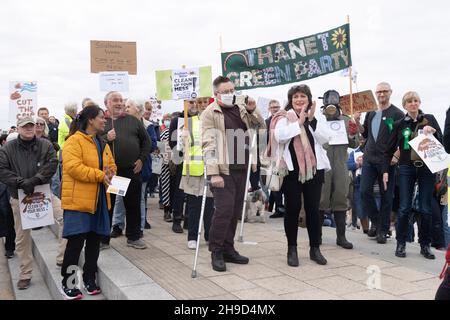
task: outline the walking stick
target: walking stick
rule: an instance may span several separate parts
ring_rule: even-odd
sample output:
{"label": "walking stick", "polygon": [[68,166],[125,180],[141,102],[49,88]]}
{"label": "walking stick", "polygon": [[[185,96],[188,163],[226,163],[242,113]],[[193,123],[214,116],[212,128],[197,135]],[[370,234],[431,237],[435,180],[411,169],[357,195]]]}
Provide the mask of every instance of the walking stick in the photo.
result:
{"label": "walking stick", "polygon": [[202,202],[201,211],[199,222],[196,250],[195,255],[193,268],[191,277],[196,279],[197,275],[197,271],[196,270],[198,258],[199,248],[201,238],[202,226],[204,214],[206,203],[206,199],[208,184],[209,183],[207,179],[206,170],[206,164],[204,164],[204,186]]}
{"label": "walking stick", "polygon": [[249,157],[249,166],[248,164],[246,183],[245,187],[244,200],[241,219],[240,233],[238,241],[243,243],[243,234],[244,224],[245,214],[247,202],[248,195],[248,191],[251,169],[253,158],[253,149],[254,149],[257,138],[258,130],[258,126],[255,131],[255,133],[252,139],[252,140]]}

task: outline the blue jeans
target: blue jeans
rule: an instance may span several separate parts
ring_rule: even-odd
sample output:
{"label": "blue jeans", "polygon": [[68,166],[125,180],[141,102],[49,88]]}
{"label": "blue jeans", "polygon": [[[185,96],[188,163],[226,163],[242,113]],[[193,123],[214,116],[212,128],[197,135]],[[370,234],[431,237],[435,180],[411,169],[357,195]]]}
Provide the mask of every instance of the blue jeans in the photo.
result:
{"label": "blue jeans", "polygon": [[435,176],[431,173],[427,167],[415,168],[417,167],[406,165],[401,165],[399,168],[399,185],[400,203],[396,228],[396,238],[399,243],[405,243],[407,238],[409,220],[412,207],[413,196],[415,183],[417,182],[419,187],[418,196],[418,210],[421,216],[419,230],[419,241],[421,245],[427,246],[431,244],[432,238],[431,234],[432,224],[432,202],[435,180]]}
{"label": "blue jeans", "polygon": [[443,230],[445,242],[445,248],[446,246],[447,248],[450,243],[450,228],[449,223],[448,208],[448,204],[447,204],[442,211]]}
{"label": "blue jeans", "polygon": [[51,181],[51,190],[54,195],[59,198],[61,198],[61,194],[60,196],[61,190],[61,180],[60,176],[61,164],[59,163],[57,167],[57,169],[56,173],[52,176]]}
{"label": "blue jeans", "polygon": [[112,224],[113,227],[116,226],[120,228],[122,230],[124,230],[125,226],[126,209],[124,204],[123,197],[117,195],[115,199],[115,204],[113,213]]}
{"label": "blue jeans", "polygon": [[[389,179],[387,191],[384,190],[382,166],[378,164],[373,164],[366,160],[363,163],[361,179],[361,194],[362,208],[363,212],[367,213],[372,223],[376,225],[378,233],[382,234],[386,234],[390,228],[390,219],[394,194],[395,180],[395,167],[391,166],[389,169]],[[381,206],[378,206],[373,192],[374,183],[378,181],[380,186],[381,200]]]}
{"label": "blue jeans", "polygon": [[143,231],[145,226],[146,216],[147,210],[146,205],[146,201],[147,197],[145,196],[147,188],[147,182],[143,182],[142,184],[141,195],[141,231]]}

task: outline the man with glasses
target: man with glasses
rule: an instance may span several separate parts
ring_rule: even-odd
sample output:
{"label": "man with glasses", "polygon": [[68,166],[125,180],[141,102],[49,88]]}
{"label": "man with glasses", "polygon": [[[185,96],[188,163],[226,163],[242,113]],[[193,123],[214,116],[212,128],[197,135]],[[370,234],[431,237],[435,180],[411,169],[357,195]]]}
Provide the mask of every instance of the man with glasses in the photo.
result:
{"label": "man with glasses", "polygon": [[215,210],[212,220],[209,235],[209,250],[211,251],[212,265],[213,270],[220,272],[226,271],[225,262],[241,264],[248,264],[249,259],[239,254],[234,247],[234,238],[238,219],[242,213],[244,194],[246,186],[247,172],[249,164],[249,149],[250,139],[247,130],[259,128],[265,129],[265,123],[261,115],[256,109],[256,102],[252,99],[237,99],[234,85],[229,78],[220,76],[213,81],[214,94],[216,99],[201,115],[202,127],[202,145],[207,174],[211,182],[211,189],[214,198]]}
{"label": "man with glasses", "polygon": [[[383,186],[383,172],[382,168],[386,158],[389,157],[388,142],[393,133],[394,123],[404,117],[403,112],[389,101],[392,94],[391,86],[385,82],[381,82],[376,89],[376,96],[379,105],[377,111],[370,112],[366,115],[364,123],[360,130],[366,142],[364,149],[363,163],[361,179],[361,188],[362,210],[368,213],[371,223],[371,227],[368,233],[369,237],[376,237],[378,243],[385,244],[390,226],[390,218],[394,194],[395,180],[395,171],[399,156],[399,152],[397,151],[391,161],[391,166],[389,170],[389,180],[387,191],[380,187],[381,195],[381,206],[378,210],[373,193],[373,187],[376,181],[381,186]],[[355,119],[358,123],[361,115],[356,115]]]}

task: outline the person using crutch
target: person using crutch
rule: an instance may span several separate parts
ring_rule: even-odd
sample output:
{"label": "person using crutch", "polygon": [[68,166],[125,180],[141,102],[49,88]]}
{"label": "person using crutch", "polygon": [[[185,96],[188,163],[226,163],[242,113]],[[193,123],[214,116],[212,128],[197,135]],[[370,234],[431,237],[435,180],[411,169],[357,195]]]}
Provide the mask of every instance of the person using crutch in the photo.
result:
{"label": "person using crutch", "polygon": [[239,254],[234,247],[234,238],[238,219],[242,211],[249,158],[249,148],[250,140],[247,131],[255,128],[259,125],[261,129],[265,128],[265,121],[256,108],[256,101],[250,98],[246,99],[235,95],[234,83],[228,78],[220,76],[214,80],[213,85],[215,100],[202,114],[200,118],[202,122],[202,146],[207,175],[211,180],[211,189],[214,199],[215,209],[209,233],[209,249],[211,253],[212,265],[213,270],[220,272],[226,271],[226,262],[242,264],[247,264],[249,259]]}

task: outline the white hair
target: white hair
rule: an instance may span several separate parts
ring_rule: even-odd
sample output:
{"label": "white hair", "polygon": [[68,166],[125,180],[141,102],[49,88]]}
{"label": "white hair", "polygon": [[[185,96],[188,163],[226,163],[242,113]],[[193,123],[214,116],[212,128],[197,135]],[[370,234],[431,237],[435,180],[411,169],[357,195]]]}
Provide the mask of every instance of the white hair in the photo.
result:
{"label": "white hair", "polygon": [[126,103],[126,107],[130,106],[131,105],[136,107],[139,113],[139,116],[142,117],[144,113],[144,102],[139,100],[140,101],[137,101],[133,99],[129,98]]}
{"label": "white hair", "polygon": [[78,109],[77,104],[73,102],[65,104],[64,109],[66,114],[76,114]]}

